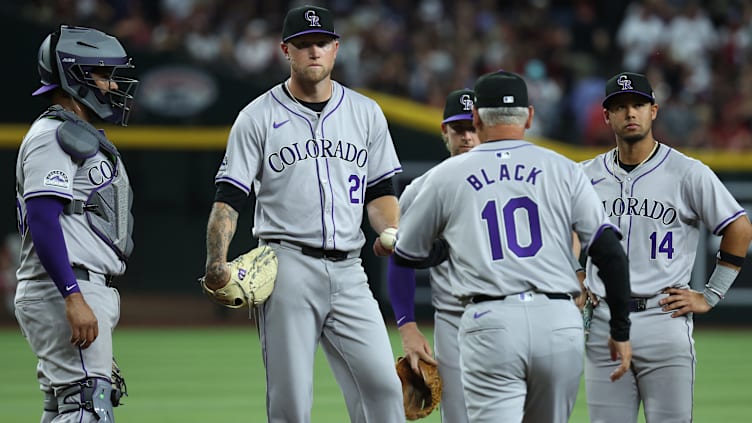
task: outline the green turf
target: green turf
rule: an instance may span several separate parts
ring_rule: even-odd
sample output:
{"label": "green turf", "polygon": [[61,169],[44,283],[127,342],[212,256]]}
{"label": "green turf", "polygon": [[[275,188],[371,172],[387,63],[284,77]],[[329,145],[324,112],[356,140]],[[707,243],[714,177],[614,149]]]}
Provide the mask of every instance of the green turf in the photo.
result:
{"label": "green turf", "polygon": [[[264,375],[256,333],[252,328],[223,328],[200,329],[146,329],[122,328],[115,332],[116,355],[126,378],[131,395],[125,399],[125,405],[117,409],[117,423],[173,422],[177,423],[234,422],[265,422],[265,392]],[[752,332],[743,330],[725,331],[698,330],[695,335],[697,343],[698,365],[695,398],[695,422],[721,422],[725,423],[748,422],[752,413],[752,385],[749,380],[752,373],[752,364],[748,358],[752,347]],[[0,329],[1,360],[0,365],[0,422],[37,422],[41,411],[41,397],[35,379],[35,360],[19,331],[14,329]],[[343,399],[324,358],[319,353],[315,373],[313,422],[332,423],[348,421]],[[584,391],[582,386],[571,422],[587,422]],[[436,423],[440,420],[437,412],[420,422]],[[393,344],[399,353],[399,338],[393,330]]]}

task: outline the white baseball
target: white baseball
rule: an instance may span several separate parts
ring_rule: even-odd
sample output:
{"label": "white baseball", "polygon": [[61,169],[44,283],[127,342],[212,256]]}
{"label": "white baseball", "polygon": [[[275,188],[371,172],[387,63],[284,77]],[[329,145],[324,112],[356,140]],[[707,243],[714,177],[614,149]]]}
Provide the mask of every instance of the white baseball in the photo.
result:
{"label": "white baseball", "polygon": [[392,227],[388,227],[382,231],[379,237],[381,244],[386,248],[390,250],[394,249],[397,239],[397,229]]}

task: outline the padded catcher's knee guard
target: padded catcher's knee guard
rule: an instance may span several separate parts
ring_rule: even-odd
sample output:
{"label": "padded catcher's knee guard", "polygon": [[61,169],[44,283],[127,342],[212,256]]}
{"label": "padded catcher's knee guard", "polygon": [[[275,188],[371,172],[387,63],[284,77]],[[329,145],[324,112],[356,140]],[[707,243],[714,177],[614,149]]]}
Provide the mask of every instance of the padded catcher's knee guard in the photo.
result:
{"label": "padded catcher's knee guard", "polygon": [[98,378],[87,378],[60,391],[57,396],[58,406],[58,412],[61,414],[76,411],[80,409],[93,413],[97,418],[99,422],[106,423],[114,423],[114,418],[112,398],[112,385],[109,380]]}

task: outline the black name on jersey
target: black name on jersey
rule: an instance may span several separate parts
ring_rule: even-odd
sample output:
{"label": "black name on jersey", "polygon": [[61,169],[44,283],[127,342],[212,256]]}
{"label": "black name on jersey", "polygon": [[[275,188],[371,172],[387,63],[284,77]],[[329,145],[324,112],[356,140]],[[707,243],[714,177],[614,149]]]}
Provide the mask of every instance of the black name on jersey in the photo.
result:
{"label": "black name on jersey", "polygon": [[314,140],[310,139],[301,144],[296,142],[288,146],[283,147],[268,156],[267,162],[271,170],[278,173],[284,171],[286,167],[291,166],[297,163],[308,159],[325,158],[335,158],[354,163],[361,168],[366,167],[368,156],[368,151],[364,148],[360,148],[352,143],[325,139]]}
{"label": "black name on jersey", "polygon": [[529,169],[523,164],[509,165],[505,164],[501,164],[498,173],[487,172],[485,169],[481,169],[478,175],[472,174],[466,178],[467,182],[477,191],[481,190],[484,186],[493,184],[497,182],[508,181],[517,181],[529,183],[535,185],[537,176],[543,171],[536,168]]}
{"label": "black name on jersey", "polygon": [[661,221],[665,225],[671,225],[676,219],[678,214],[675,208],[665,205],[659,201],[647,199],[640,199],[632,197],[616,198],[612,200],[604,200],[602,201],[605,212],[609,217],[632,216],[641,216]]}

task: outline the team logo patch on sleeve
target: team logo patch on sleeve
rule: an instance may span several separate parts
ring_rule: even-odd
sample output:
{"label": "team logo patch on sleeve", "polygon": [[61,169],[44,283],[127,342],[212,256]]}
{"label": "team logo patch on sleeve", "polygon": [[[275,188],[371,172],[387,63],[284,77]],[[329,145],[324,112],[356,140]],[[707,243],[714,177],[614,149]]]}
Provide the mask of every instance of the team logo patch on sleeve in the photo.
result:
{"label": "team logo patch on sleeve", "polygon": [[52,170],[45,176],[44,181],[44,186],[49,186],[61,188],[70,188],[69,178],[65,172],[58,170]]}

